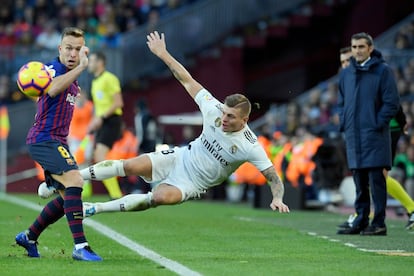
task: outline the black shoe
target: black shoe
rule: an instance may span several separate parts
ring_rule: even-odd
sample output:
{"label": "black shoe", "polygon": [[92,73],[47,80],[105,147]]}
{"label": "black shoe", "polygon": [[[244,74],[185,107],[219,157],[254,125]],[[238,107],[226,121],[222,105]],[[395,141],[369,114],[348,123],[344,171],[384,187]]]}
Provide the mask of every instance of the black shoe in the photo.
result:
{"label": "black shoe", "polygon": [[337,231],[337,234],[347,235],[351,235],[360,234],[362,230],[362,228],[360,227],[347,227],[349,228],[344,228]]}
{"label": "black shoe", "polygon": [[374,235],[383,236],[387,235],[387,230],[385,226],[383,227],[373,226],[371,225],[369,226],[363,230],[362,230],[360,234],[366,236],[370,235],[372,236]]}
{"label": "black shoe", "polygon": [[342,229],[346,229],[351,228],[351,226],[349,222],[347,221],[346,221],[341,224],[337,225],[338,228]]}

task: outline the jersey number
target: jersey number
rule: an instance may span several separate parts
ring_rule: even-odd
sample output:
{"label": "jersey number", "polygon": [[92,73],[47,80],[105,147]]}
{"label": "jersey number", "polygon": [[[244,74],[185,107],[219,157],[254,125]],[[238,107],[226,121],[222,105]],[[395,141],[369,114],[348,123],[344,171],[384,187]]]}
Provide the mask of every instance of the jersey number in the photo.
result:
{"label": "jersey number", "polygon": [[71,157],[70,154],[67,150],[67,149],[62,146],[58,146],[58,148],[57,148],[63,158],[67,159]]}

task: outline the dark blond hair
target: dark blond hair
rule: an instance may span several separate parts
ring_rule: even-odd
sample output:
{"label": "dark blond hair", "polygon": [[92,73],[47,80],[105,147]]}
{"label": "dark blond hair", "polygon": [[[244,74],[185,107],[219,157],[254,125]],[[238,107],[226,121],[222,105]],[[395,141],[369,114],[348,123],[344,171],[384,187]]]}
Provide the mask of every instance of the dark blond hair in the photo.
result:
{"label": "dark blond hair", "polygon": [[240,94],[233,94],[226,97],[224,103],[225,104],[229,107],[238,109],[241,111],[241,115],[244,116],[249,116],[251,111],[251,104],[249,100],[244,95]]}
{"label": "dark blond hair", "polygon": [[84,37],[84,31],[76,27],[67,27],[63,29],[61,38],[63,39],[64,37],[69,36],[80,37]]}

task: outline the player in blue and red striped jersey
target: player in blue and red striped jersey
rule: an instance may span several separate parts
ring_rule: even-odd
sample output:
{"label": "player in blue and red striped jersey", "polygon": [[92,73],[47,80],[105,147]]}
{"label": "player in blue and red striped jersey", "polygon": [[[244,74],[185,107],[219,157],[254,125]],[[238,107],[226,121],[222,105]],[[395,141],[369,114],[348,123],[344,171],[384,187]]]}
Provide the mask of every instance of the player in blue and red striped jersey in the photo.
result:
{"label": "player in blue and red striped jersey", "polygon": [[41,165],[45,174],[45,180],[48,186],[59,191],[58,196],[47,204],[30,227],[16,236],[16,243],[25,248],[29,257],[40,257],[37,248],[37,240],[41,233],[49,226],[65,215],[75,244],[72,256],[74,260],[99,261],[103,259],[92,251],[86,239],[83,229],[83,216],[81,195],[83,182],[75,160],[69,150],[67,143],[67,137],[73,113],[76,98],[80,91],[77,81],[78,76],[88,67],[88,57],[89,49],[85,45],[84,32],[78,28],[68,27],[63,30],[61,43],[58,48],[59,56],[51,62],[46,64],[53,78],[50,90],[45,94],[39,97],[37,103],[37,112],[33,126],[29,130],[26,141],[31,157]]}

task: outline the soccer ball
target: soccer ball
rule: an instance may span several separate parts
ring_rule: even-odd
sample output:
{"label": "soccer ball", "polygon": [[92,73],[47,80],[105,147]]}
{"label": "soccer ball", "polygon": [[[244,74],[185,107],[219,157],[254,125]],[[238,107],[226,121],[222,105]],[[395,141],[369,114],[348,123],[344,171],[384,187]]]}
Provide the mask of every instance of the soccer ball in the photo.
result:
{"label": "soccer ball", "polygon": [[48,71],[46,66],[42,63],[37,61],[32,61],[23,65],[18,72],[17,79],[17,84],[21,92],[26,95],[30,97],[38,97],[48,92],[50,88],[52,80],[52,77]]}

